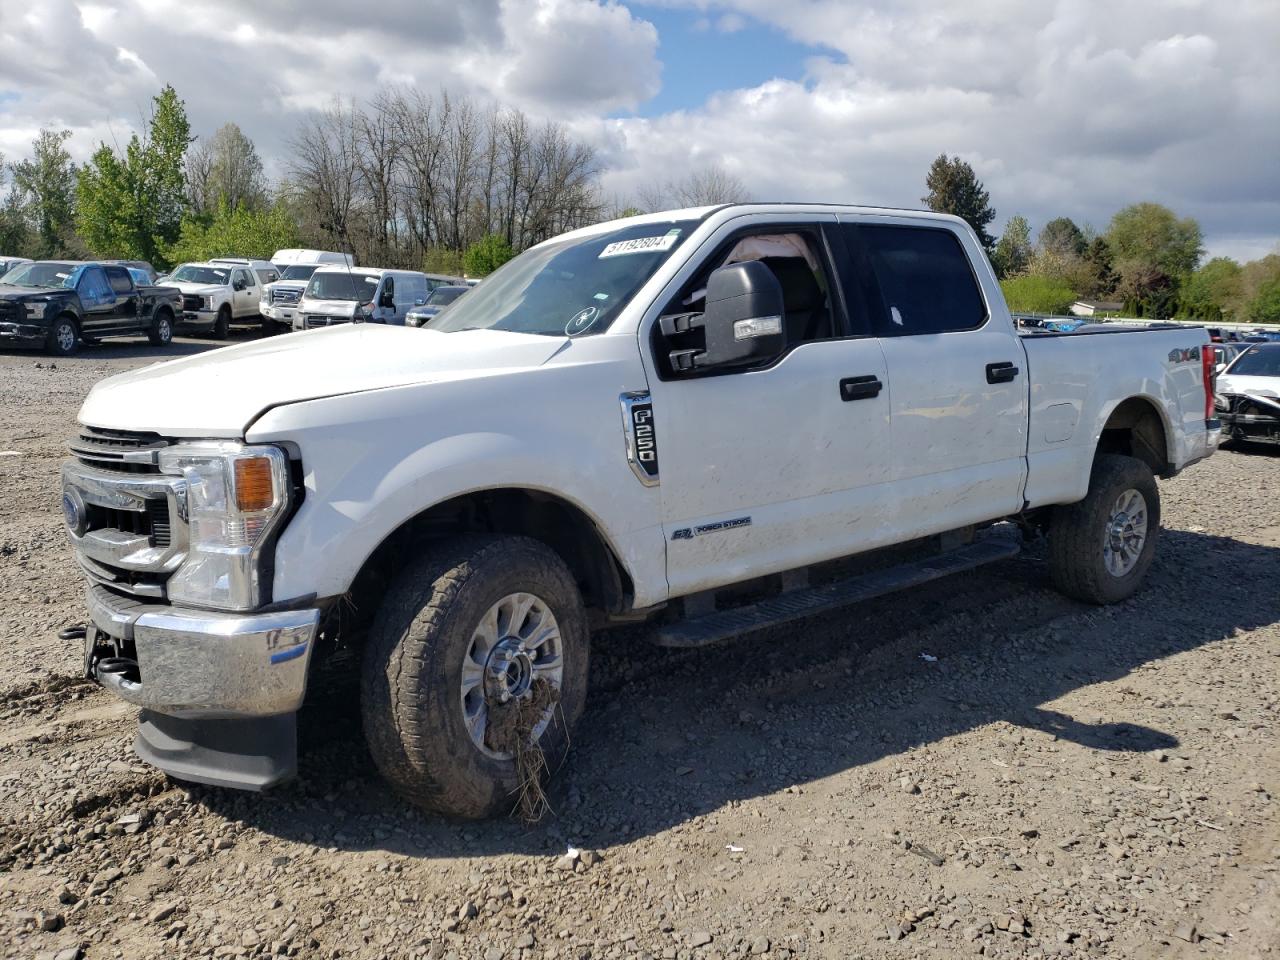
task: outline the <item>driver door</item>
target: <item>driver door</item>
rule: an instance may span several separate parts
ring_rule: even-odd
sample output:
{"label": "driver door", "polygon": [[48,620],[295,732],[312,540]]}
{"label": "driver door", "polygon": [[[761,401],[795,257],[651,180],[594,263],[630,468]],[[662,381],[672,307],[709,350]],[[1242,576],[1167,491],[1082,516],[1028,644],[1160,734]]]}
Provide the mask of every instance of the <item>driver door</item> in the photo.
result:
{"label": "driver door", "polygon": [[253,271],[245,268],[236,268],[233,272],[233,317],[240,318],[255,315],[258,311],[258,305],[260,298],[254,277]]}
{"label": "driver door", "polygon": [[75,286],[85,314],[81,322],[82,333],[90,337],[108,332],[116,322],[116,296],[102,268],[96,265],[85,267]]}
{"label": "driver door", "polygon": [[858,290],[845,291],[834,268],[833,246],[842,244],[832,215],[816,215],[804,221],[753,216],[750,227],[729,225],[708,245],[712,251],[698,264],[685,268],[678,293],[663,305],[662,313],[681,312],[727,255],[755,237],[800,237],[812,257],[768,257],[765,262],[783,282],[787,345],[781,357],[762,367],[721,372],[677,374],[663,361],[664,337],[653,332],[658,316],[649,317],[642,333],[652,399],[670,594],[674,597],[845,555],[891,540],[888,444],[890,425],[886,364]]}

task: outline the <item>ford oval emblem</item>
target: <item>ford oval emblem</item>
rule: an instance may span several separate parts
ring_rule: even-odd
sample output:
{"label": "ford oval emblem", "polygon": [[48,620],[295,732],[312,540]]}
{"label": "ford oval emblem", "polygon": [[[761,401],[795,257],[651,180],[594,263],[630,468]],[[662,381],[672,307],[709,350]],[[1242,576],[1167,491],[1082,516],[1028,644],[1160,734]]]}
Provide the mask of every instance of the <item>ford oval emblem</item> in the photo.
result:
{"label": "ford oval emblem", "polygon": [[79,537],[84,535],[87,524],[86,510],[78,498],[70,492],[64,492],[62,499],[62,505],[64,513],[64,517],[67,527],[72,534]]}

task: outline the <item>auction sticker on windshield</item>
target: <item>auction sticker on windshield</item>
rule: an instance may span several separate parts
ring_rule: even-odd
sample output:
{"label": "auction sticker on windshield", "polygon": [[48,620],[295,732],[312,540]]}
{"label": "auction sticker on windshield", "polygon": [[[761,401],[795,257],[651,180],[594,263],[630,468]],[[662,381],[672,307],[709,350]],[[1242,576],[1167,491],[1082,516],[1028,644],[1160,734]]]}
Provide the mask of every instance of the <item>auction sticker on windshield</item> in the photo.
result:
{"label": "auction sticker on windshield", "polygon": [[600,259],[617,256],[640,253],[669,251],[678,240],[680,231],[673,230],[664,235],[638,238],[610,243],[604,247],[598,257]]}

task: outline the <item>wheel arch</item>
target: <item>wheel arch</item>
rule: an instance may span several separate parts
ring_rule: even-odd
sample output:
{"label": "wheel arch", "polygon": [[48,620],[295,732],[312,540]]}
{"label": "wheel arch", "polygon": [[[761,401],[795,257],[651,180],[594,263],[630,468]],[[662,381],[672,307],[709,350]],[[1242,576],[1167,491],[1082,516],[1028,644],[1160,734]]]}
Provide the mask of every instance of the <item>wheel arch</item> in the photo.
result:
{"label": "wheel arch", "polygon": [[1171,432],[1160,404],[1146,395],[1134,395],[1120,402],[1110,411],[1099,433],[1095,446],[1095,457],[1104,454],[1118,454],[1133,457],[1146,463],[1157,476],[1168,477],[1174,472],[1174,457],[1170,445]]}
{"label": "wheel arch", "polygon": [[616,614],[627,609],[635,588],[620,555],[597,524],[583,508],[560,495],[533,488],[504,486],[471,491],[441,501],[404,520],[381,540],[360,565],[346,595],[343,631],[362,633],[376,612],[378,601],[406,558],[421,550],[425,544],[458,534],[479,532],[528,536],[545,544],[562,558],[575,577],[587,609]]}

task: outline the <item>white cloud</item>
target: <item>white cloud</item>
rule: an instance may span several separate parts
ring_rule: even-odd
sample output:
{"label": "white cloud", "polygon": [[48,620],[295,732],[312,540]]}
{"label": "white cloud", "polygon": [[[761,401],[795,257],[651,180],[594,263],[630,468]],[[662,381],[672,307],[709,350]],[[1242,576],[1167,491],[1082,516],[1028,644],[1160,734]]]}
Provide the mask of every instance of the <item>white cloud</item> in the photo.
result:
{"label": "white cloud", "polygon": [[[1280,236],[1280,180],[1273,170],[1280,151],[1280,9],[1273,0],[1147,2],[984,0],[949,6],[925,0],[651,0],[644,5],[598,0],[397,0],[358,5],[345,0],[214,0],[196,5],[182,0],[42,0],[37,8],[18,0],[0,0],[0,152],[21,157],[39,126],[70,127],[78,159],[103,139],[122,141],[137,128],[160,84],[171,82],[186,101],[195,131],[205,136],[229,119],[241,124],[276,170],[301,113],[343,97],[365,97],[382,82],[450,89],[517,104],[535,115],[565,120],[597,144],[608,167],[606,189],[623,198],[647,181],[668,179],[684,168],[719,160],[761,198],[802,198],[918,206],[926,166],[939,152],[959,153],[973,164],[991,192],[999,224],[1021,211],[1037,225],[1061,213],[1102,227],[1117,207],[1141,198],[1161,201],[1203,222],[1213,250],[1271,250]],[[734,43],[733,33],[748,23],[763,24],[819,50],[799,76],[726,92],[661,116],[609,118],[641,106],[661,88],[658,36],[643,11],[656,4],[687,9],[708,35],[699,44]]]}

